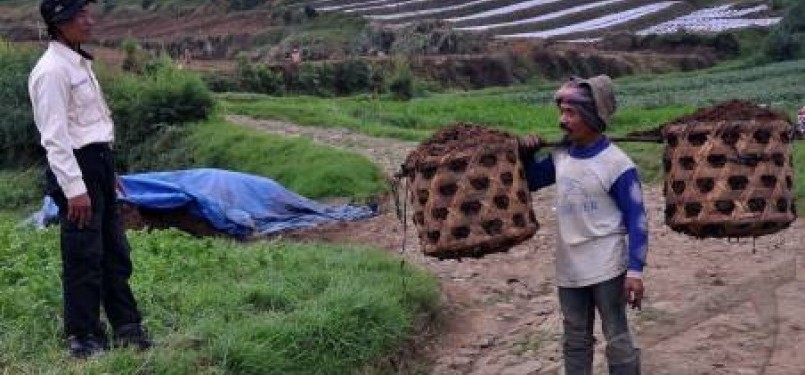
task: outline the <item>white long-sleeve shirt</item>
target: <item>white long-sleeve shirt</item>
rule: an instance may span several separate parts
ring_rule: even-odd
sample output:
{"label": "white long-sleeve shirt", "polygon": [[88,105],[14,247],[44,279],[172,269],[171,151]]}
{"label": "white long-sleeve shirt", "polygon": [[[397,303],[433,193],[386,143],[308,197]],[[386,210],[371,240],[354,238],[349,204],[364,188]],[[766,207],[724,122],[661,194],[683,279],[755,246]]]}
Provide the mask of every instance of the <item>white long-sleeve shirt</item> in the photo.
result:
{"label": "white long-sleeve shirt", "polygon": [[87,193],[86,185],[73,151],[89,144],[103,142],[110,143],[114,141],[114,127],[110,112],[91,66],[91,60],[57,41],[53,40],[31,73],[29,79],[29,92],[32,103],[34,119],[41,136],[41,145],[45,148],[48,162],[59,184],[68,199]]}

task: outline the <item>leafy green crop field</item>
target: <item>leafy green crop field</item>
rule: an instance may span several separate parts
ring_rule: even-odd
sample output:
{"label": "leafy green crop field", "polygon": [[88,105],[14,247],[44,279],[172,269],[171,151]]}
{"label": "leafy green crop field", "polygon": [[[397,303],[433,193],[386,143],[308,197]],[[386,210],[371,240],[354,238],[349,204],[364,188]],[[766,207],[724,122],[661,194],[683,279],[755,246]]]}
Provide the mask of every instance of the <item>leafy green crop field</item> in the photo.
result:
{"label": "leafy green crop field", "polygon": [[[383,97],[360,96],[330,99],[310,97],[279,97],[227,94],[220,97],[223,111],[268,119],[280,119],[304,125],[327,127],[343,127],[371,135],[409,140],[422,140],[429,136],[433,131],[457,122],[469,122],[483,124],[517,133],[538,133],[549,139],[558,139],[561,133],[557,120],[558,112],[551,102],[554,91],[561,83],[549,82],[536,85],[431,94],[406,102],[398,101]],[[805,103],[805,92],[802,88],[802,79],[805,75],[805,59],[752,67],[735,63],[703,71],[676,73],[663,75],[626,77],[616,81],[617,92],[620,107],[609,132],[615,135],[623,135],[631,131],[651,129],[680,116],[692,113],[697,108],[736,98],[769,105],[794,117],[797,108]],[[644,144],[627,144],[622,147],[638,162],[642,176],[648,181],[658,181],[662,176],[659,156],[662,152],[662,145]],[[795,161],[799,166],[805,161],[805,148],[798,144],[795,148]],[[799,197],[805,197],[805,177],[798,174],[796,186]]]}
{"label": "leafy green crop field", "polygon": [[7,218],[0,218],[0,339],[0,373],[9,374],[346,374],[381,368],[381,360],[400,347],[411,334],[416,320],[434,309],[438,298],[437,282],[421,270],[409,265],[402,268],[399,260],[377,250],[320,244],[298,244],[279,242],[238,243],[224,240],[196,239],[176,231],[138,232],[131,233],[135,271],[131,281],[145,318],[145,324],[158,343],[151,351],[114,350],[97,359],[78,361],[68,358],[61,336],[61,300],[58,232],[53,229],[37,232],[17,228],[15,223]]}

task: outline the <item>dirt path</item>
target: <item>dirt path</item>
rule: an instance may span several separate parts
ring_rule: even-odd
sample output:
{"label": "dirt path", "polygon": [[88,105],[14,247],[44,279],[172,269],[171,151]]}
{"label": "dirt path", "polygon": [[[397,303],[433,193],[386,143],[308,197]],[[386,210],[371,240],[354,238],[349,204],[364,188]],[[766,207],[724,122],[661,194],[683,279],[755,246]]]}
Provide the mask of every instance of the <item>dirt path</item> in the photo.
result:
{"label": "dirt path", "polygon": [[[805,222],[799,220],[788,230],[752,241],[698,240],[670,231],[662,222],[663,196],[658,186],[648,186],[646,191],[651,243],[645,282],[648,294],[643,312],[630,312],[632,325],[643,348],[645,374],[764,374],[805,375],[805,345],[797,344],[805,341],[805,257],[802,249],[805,238]],[[413,227],[405,233],[409,246],[405,258],[432,271],[441,282],[447,319],[444,332],[426,351],[433,359],[433,374],[561,374],[561,319],[553,281],[554,220],[551,210],[554,191],[547,189],[534,194],[534,208],[541,227],[534,238],[506,253],[461,261],[440,261],[421,256]],[[241,116],[227,116],[232,122],[278,134],[309,137],[317,142],[362,153],[380,165],[388,173],[392,173],[415,145],[407,142],[369,137],[341,129],[303,127],[281,122],[257,120]],[[369,244],[398,252],[402,239],[402,227],[391,212],[366,221],[331,225],[300,234],[294,237]],[[603,345],[599,331],[597,350],[598,373],[605,373],[602,361]]]}

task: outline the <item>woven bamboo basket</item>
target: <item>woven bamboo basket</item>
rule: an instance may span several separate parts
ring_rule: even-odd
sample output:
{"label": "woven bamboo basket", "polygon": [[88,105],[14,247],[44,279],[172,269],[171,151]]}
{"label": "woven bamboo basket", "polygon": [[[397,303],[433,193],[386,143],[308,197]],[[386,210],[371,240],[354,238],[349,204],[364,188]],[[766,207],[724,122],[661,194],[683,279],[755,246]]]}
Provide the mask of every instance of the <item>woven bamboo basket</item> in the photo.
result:
{"label": "woven bamboo basket", "polygon": [[468,257],[479,257],[491,253],[506,251],[511,247],[533,236],[539,227],[531,206],[531,198],[527,188],[523,167],[517,152],[516,140],[507,134],[477,126],[460,124],[437,133],[431,140],[424,143],[409,156],[403,168],[403,172],[409,183],[409,198],[413,208],[413,218],[424,254],[442,259]]}
{"label": "woven bamboo basket", "polygon": [[666,144],[663,163],[665,171],[664,193],[666,200],[665,221],[673,230],[701,238],[755,237],[774,233],[788,227],[796,218],[793,189],[793,170],[791,152],[791,126],[786,120],[772,119],[754,119],[750,120],[723,120],[669,124],[662,131]]}

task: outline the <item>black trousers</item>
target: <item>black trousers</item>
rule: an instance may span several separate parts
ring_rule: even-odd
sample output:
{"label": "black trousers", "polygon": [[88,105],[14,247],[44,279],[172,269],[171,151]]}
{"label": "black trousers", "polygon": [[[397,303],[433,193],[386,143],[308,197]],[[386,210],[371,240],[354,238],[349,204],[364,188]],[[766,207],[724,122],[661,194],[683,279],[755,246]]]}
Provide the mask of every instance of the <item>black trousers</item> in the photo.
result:
{"label": "black trousers", "polygon": [[113,151],[105,144],[92,144],[74,151],[86,185],[92,206],[92,217],[89,224],[81,228],[67,218],[67,200],[50,169],[46,172],[47,192],[55,201],[59,209],[59,217],[61,228],[61,251],[63,271],[62,277],[63,287],[65,332],[67,336],[93,334],[100,335],[104,333],[100,317],[100,309],[102,305],[107,318],[114,329],[130,323],[140,324],[141,317],[128,281],[132,272],[130,249],[116,205],[116,195]]}

